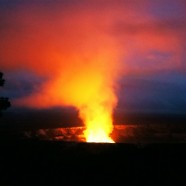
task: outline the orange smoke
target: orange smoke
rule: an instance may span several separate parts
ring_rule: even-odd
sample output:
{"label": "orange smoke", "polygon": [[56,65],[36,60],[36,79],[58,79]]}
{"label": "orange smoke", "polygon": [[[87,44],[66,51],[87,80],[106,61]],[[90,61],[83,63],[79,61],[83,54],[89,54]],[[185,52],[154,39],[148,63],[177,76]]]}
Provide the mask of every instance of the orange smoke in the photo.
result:
{"label": "orange smoke", "polygon": [[[41,87],[37,87],[35,92],[23,98],[17,100],[13,103],[22,106],[43,108],[62,105],[67,106],[73,106],[78,109],[79,115],[86,127],[84,134],[87,142],[113,142],[109,135],[111,134],[113,128],[112,119],[112,113],[117,101],[115,93],[115,86],[119,73],[119,61],[120,55],[118,43],[113,35],[108,32],[114,16],[112,11],[108,17],[99,10],[89,8],[89,11],[83,9],[79,10],[64,10],[64,12],[59,11],[53,12],[52,18],[44,11],[37,12],[37,7],[31,7],[32,11],[28,10],[23,10],[16,12],[18,19],[12,20],[17,27],[23,27],[24,32],[20,33],[16,31],[11,39],[12,44],[8,46],[7,40],[3,40],[3,45],[8,47],[11,57],[3,53],[3,59],[13,68],[28,69],[34,71],[36,74],[47,77],[48,81],[44,82]],[[41,20],[45,15],[47,19]],[[14,57],[18,61],[18,63],[13,60]],[[33,9],[36,13],[33,15]],[[72,15],[70,11],[74,11]],[[14,51],[15,47],[17,51]]]}
{"label": "orange smoke", "polygon": [[[100,51],[95,54],[95,50],[92,49],[92,45],[85,46],[88,53],[87,60],[88,61],[84,61],[81,55],[76,59],[73,58],[64,66],[65,70],[51,81],[44,84],[40,92],[24,99],[19,100],[18,104],[22,104],[32,106],[36,106],[36,102],[39,107],[47,107],[48,105],[52,106],[59,105],[75,106],[79,111],[79,116],[83,121],[86,127],[84,134],[87,142],[114,142],[109,136],[111,133],[113,128],[112,117],[112,113],[115,106],[116,106],[117,100],[115,93],[115,83],[118,76],[119,70],[119,64],[117,59],[118,53],[112,47],[114,46],[109,38],[107,38],[108,45],[99,42],[95,44],[96,50]],[[107,39],[103,37],[102,39]]]}

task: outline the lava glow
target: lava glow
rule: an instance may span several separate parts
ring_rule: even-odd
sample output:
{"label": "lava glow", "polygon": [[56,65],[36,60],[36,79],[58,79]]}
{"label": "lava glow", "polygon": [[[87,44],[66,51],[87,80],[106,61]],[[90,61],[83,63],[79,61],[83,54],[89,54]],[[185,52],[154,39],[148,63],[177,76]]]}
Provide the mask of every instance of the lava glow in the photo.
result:
{"label": "lava glow", "polygon": [[[99,74],[98,72],[94,72],[91,83],[87,82],[87,85],[90,84],[90,86],[86,87],[91,89],[88,89],[93,91],[86,91],[83,88],[81,92],[83,92],[79,98],[81,101],[80,100],[80,105],[78,107],[79,112],[79,116],[83,121],[85,125],[86,128],[84,132],[84,135],[87,142],[93,142],[110,143],[114,143],[114,142],[110,136],[112,132],[113,128],[112,116],[113,110],[116,105],[117,101],[117,98],[115,94],[114,89],[112,85],[114,83],[112,79],[108,78],[103,72]],[[84,81],[85,80],[81,79],[82,83],[81,83],[82,85]],[[91,87],[93,88],[92,90]]]}
{"label": "lava glow", "polygon": [[84,132],[85,137],[87,142],[97,142],[110,143],[114,143],[114,142],[110,136],[111,133],[113,129],[112,119],[111,108],[108,107],[103,104],[99,104],[95,103],[88,106],[81,110],[80,111],[81,116],[79,117],[83,118],[86,126],[86,130]]}

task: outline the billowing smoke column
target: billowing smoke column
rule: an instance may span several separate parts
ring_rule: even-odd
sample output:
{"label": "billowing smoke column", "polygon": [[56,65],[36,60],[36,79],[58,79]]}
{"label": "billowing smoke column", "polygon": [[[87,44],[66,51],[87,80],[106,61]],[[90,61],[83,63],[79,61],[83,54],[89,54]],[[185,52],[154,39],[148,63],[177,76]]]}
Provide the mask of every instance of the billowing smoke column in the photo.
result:
{"label": "billowing smoke column", "polygon": [[83,52],[78,51],[77,53],[73,54],[73,50],[68,62],[64,66],[62,70],[55,79],[45,84],[40,92],[31,96],[21,100],[21,102],[25,104],[34,106],[36,101],[40,106],[57,105],[61,103],[63,105],[68,105],[76,107],[79,111],[79,116],[84,122],[87,128],[85,132],[85,136],[87,141],[92,142],[112,142],[108,135],[112,132],[112,113],[113,109],[116,105],[117,101],[114,90],[115,86],[115,82],[118,76],[118,59],[117,61],[118,53],[114,49],[115,45],[110,39],[103,36],[101,38],[97,38],[97,36],[91,34],[90,38],[86,38],[86,42],[76,47],[85,48]]}
{"label": "billowing smoke column", "polygon": [[[64,103],[68,105],[72,105],[79,109],[79,116],[84,122],[87,128],[85,134],[87,141],[95,141],[99,142],[104,141],[111,141],[106,137],[112,132],[112,111],[116,104],[117,100],[114,91],[114,83],[116,76],[116,71],[115,67],[117,64],[117,60],[113,56],[106,52],[107,51],[113,52],[112,47],[105,47],[99,44],[96,48],[100,51],[96,54],[93,49],[89,54],[88,59],[84,64],[80,63],[78,66],[72,67],[73,74],[67,74],[67,79],[66,83],[62,81],[63,75],[59,79],[56,85],[56,90],[61,90],[59,95],[59,99],[62,99]],[[112,46],[110,42],[107,46]],[[64,87],[60,88],[61,85],[64,85]],[[82,61],[81,57],[79,60]],[[48,88],[51,89],[52,87]]]}
{"label": "billowing smoke column", "polygon": [[30,107],[46,108],[47,107],[63,105],[76,107],[79,111],[79,116],[83,121],[86,127],[84,134],[87,142],[113,142],[109,135],[112,131],[113,126],[112,121],[112,112],[117,103],[117,99],[115,93],[115,83],[119,75],[119,51],[118,44],[115,39],[109,32],[109,27],[112,22],[113,14],[107,16],[109,12],[103,11],[91,5],[87,10],[77,6],[75,10],[66,8],[62,11],[55,6],[55,11],[51,11],[49,15],[41,6],[38,12],[38,7],[32,6],[27,9],[21,7],[15,11],[15,15],[7,20],[8,24],[14,24],[19,30],[16,29],[12,35],[10,30],[6,30],[9,35],[9,44],[6,39],[2,41],[4,45],[3,47],[8,48],[9,55],[2,53],[3,59],[6,63],[10,63],[11,68],[29,69],[38,75],[45,76],[49,79],[40,86],[35,93],[15,101],[15,104]]}

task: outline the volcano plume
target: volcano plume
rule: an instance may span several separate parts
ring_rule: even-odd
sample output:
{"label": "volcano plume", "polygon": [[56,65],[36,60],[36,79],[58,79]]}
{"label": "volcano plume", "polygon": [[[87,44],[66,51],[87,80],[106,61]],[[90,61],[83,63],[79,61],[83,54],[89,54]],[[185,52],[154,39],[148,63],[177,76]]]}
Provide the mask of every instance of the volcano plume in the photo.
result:
{"label": "volcano plume", "polygon": [[[35,92],[15,101],[14,104],[20,106],[43,108],[58,106],[74,106],[79,112],[79,116],[83,121],[86,126],[85,135],[87,141],[105,141],[112,142],[109,136],[113,128],[112,121],[112,112],[117,103],[116,90],[116,82],[119,76],[120,67],[119,60],[121,56],[118,41],[107,31],[111,23],[107,20],[116,16],[112,12],[109,17],[102,14],[100,10],[96,10],[95,7],[90,7],[86,10],[80,11],[79,9],[73,10],[73,14],[69,14],[68,7],[63,13],[59,10],[44,19],[41,17],[46,15],[46,10],[41,7],[39,12],[35,6],[31,6],[27,12],[20,7],[15,13],[19,19],[12,20],[16,25],[20,25],[23,29],[21,39],[17,40],[18,37],[12,37],[14,44],[10,47],[9,52],[13,52],[12,48],[17,46],[17,51],[14,56],[19,61],[18,64],[9,64],[13,68],[25,68],[30,70],[38,76],[46,77],[46,81],[39,86],[36,85]],[[10,61],[5,56],[5,60]],[[33,15],[32,11],[37,12]],[[28,47],[23,49],[24,45]],[[20,31],[15,33],[19,34]],[[27,61],[26,65],[24,61]]]}

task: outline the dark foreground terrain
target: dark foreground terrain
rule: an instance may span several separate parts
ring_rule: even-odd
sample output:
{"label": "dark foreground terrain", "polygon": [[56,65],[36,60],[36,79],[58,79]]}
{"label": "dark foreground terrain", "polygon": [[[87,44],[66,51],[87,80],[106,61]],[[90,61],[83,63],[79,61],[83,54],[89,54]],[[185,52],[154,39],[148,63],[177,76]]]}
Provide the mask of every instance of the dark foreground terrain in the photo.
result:
{"label": "dark foreground terrain", "polygon": [[[116,186],[125,185],[146,185],[150,186],[173,185],[177,186],[181,185],[186,186],[186,117],[175,116],[167,117],[164,115],[160,117],[143,116],[129,117],[125,120],[118,117],[118,123],[127,123],[124,125],[115,125],[112,137],[118,143],[112,144],[101,144],[80,142],[82,135],[83,127],[76,127],[66,126],[65,123],[70,123],[68,118],[62,122],[59,117],[59,125],[54,125],[51,129],[51,122],[45,124],[46,118],[36,117],[19,117],[15,114],[16,117],[2,117],[0,131],[0,186],[12,186],[16,185],[23,186],[48,186],[91,185],[96,186],[112,185]],[[44,114],[43,117],[48,116],[48,114]]]}
{"label": "dark foreground terrain", "polygon": [[139,185],[157,186],[160,185],[186,185],[186,143],[160,143],[138,144],[130,144],[124,143],[108,144],[85,143],[53,141],[48,141],[28,139],[22,140],[6,141],[0,141],[0,186],[10,186],[14,185],[35,186],[40,185],[45,186],[66,185],[64,186],[73,185]]}

